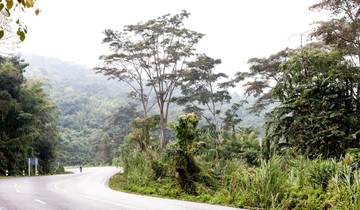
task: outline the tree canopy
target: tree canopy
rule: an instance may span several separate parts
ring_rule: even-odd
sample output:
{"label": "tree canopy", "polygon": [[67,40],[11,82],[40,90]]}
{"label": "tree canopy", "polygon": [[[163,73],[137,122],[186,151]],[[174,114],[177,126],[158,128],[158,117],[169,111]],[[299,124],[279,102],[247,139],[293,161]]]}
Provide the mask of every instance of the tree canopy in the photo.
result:
{"label": "tree canopy", "polygon": [[26,159],[30,157],[39,157],[40,168],[39,169],[41,173],[50,173],[51,162],[54,158],[54,153],[58,138],[57,119],[57,109],[53,102],[47,97],[42,88],[42,84],[37,81],[26,81],[23,75],[26,64],[18,58],[8,58],[0,57],[0,153],[0,173],[3,175],[6,169],[13,175],[21,173],[21,170],[26,170]]}
{"label": "tree canopy", "polygon": [[146,98],[148,97],[143,90],[143,78],[145,78],[146,84],[154,93],[160,117],[159,125],[160,129],[160,140],[162,149],[166,145],[165,132],[167,125],[169,111],[169,107],[172,101],[174,91],[180,84],[183,73],[187,71],[187,65],[193,57],[196,45],[203,36],[203,34],[187,29],[184,24],[184,20],[188,18],[190,14],[183,10],[181,13],[173,15],[167,14],[160,17],[133,25],[128,25],[120,32],[109,30],[105,31],[106,37],[103,41],[109,43],[110,48],[114,53],[108,56],[103,56],[105,63],[105,68],[99,68],[98,70],[106,75],[125,81],[130,85],[137,85],[133,89],[139,94],[145,111]]}

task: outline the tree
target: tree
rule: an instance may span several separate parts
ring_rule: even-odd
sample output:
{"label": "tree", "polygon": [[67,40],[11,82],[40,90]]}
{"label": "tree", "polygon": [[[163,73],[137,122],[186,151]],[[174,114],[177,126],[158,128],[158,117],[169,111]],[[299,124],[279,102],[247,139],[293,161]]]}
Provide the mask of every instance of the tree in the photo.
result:
{"label": "tree", "polygon": [[0,56],[0,113],[1,117],[0,122],[0,173],[5,175],[5,170],[9,170],[10,173],[15,173],[24,167],[19,160],[25,160],[28,152],[31,148],[31,139],[35,134],[31,132],[20,132],[23,131],[28,131],[31,129],[30,122],[31,113],[27,113],[21,112],[21,86],[24,81],[23,70],[24,65],[17,59],[8,60]]}
{"label": "tree", "polygon": [[31,113],[32,117],[32,132],[36,134],[35,139],[33,139],[34,156],[39,157],[39,169],[40,173],[46,174],[51,172],[51,164],[55,157],[55,152],[59,138],[58,133],[58,111],[56,106],[48,97],[45,93],[43,89],[43,85],[40,81],[34,80],[29,80],[22,86],[22,107],[23,111],[27,113]]}
{"label": "tree", "polygon": [[0,57],[0,150],[0,174],[7,170],[12,174],[18,174],[27,167],[25,163],[26,158],[35,156],[39,157],[41,167],[39,168],[41,173],[50,173],[50,164],[54,157],[54,153],[58,135],[57,124],[57,115],[56,108],[52,102],[47,97],[42,88],[42,84],[37,81],[26,81],[23,76],[24,70],[27,65],[17,57],[11,58]]}
{"label": "tree", "polygon": [[176,134],[176,143],[166,150],[165,156],[167,161],[177,174],[177,179],[180,186],[183,191],[189,194],[197,194],[195,182],[199,181],[200,173],[200,169],[195,160],[194,155],[194,151],[196,147],[197,134],[196,133],[197,125],[199,121],[198,115],[194,113],[189,113],[179,117],[177,123],[173,127],[173,129]]}
{"label": "tree", "polygon": [[112,79],[117,79],[122,82],[124,82],[133,90],[129,93],[129,97],[139,100],[142,106],[143,116],[147,118],[148,113],[155,104],[151,104],[150,97],[152,96],[153,88],[147,88],[147,78],[145,74],[144,69],[136,62],[133,60],[137,57],[129,58],[134,52],[136,45],[130,41],[126,34],[118,32],[111,30],[105,30],[105,38],[103,39],[103,43],[107,43],[109,47],[113,54],[107,55],[103,55],[99,57],[104,61],[103,66],[97,67],[95,69],[98,73],[102,73]]}
{"label": "tree", "polygon": [[316,27],[311,36],[317,38],[325,44],[333,47],[339,50],[343,50],[345,54],[353,57],[357,57],[357,60],[352,60],[354,65],[360,66],[360,2],[357,0],[320,0],[320,2],[311,6],[310,9],[313,10],[323,10],[328,11],[332,14],[332,19],[325,21],[318,22]]}
{"label": "tree", "polygon": [[221,60],[211,58],[205,55],[201,55],[195,61],[188,63],[189,71],[184,76],[183,83],[181,86],[183,96],[177,97],[176,100],[180,105],[187,105],[185,111],[189,113],[195,112],[202,116],[207,121],[208,125],[214,127],[217,132],[220,128],[220,116],[223,104],[231,101],[231,97],[227,89],[229,85],[225,82],[222,83],[219,81],[229,77],[223,73],[215,73],[215,66],[221,63]]}
{"label": "tree", "polygon": [[280,68],[283,75],[274,88],[272,93],[280,100],[280,105],[271,112],[271,120],[267,122],[269,131],[267,137],[280,147],[295,147],[301,152],[311,157],[316,157],[320,155],[324,157],[339,157],[344,154],[347,149],[353,147],[359,147],[360,121],[359,111],[357,108],[360,102],[356,97],[357,93],[353,90],[360,78],[359,72],[357,68],[351,66],[345,59],[341,52],[314,51],[303,51],[292,54],[287,61],[283,62]]}
{"label": "tree", "polygon": [[138,147],[140,151],[146,151],[150,144],[151,137],[151,133],[150,132],[154,130],[159,121],[159,115],[155,115],[150,117],[144,118],[139,118],[139,117],[133,120],[130,125],[131,129],[131,131],[127,137],[130,141],[134,142]]}
{"label": "tree", "polygon": [[223,121],[224,127],[223,125],[224,130],[229,132],[229,130],[231,130],[233,139],[235,139],[236,131],[236,127],[242,120],[238,112],[241,107],[248,102],[245,100],[243,100],[238,103],[233,103],[231,107],[225,111],[225,118],[224,116]]}
{"label": "tree", "polygon": [[285,49],[266,58],[251,58],[248,62],[250,66],[249,72],[237,72],[234,81],[236,82],[247,81],[243,85],[245,88],[245,94],[249,96],[251,95],[257,98],[257,99],[250,109],[250,112],[257,113],[262,111],[269,105],[278,101],[272,94],[272,89],[274,85],[279,81],[282,76],[282,73],[279,69],[280,65],[287,59],[290,52],[295,51],[290,49]]}
{"label": "tree", "polygon": [[128,25],[120,32],[115,32],[111,30],[106,30],[107,36],[111,38],[110,44],[112,51],[116,53],[111,56],[121,68],[115,68],[111,67],[103,70],[103,73],[118,78],[125,78],[130,81],[136,80],[139,84],[135,89],[140,90],[140,98],[147,96],[141,90],[141,84],[135,78],[139,79],[145,77],[147,82],[146,85],[150,87],[154,93],[159,111],[160,143],[162,149],[166,146],[165,131],[167,126],[169,107],[172,101],[174,90],[179,87],[182,75],[187,69],[187,64],[194,54],[195,46],[203,36],[202,34],[185,28],[184,21],[190,14],[184,10],[180,14],[171,15],[169,14],[141,23],[134,25]]}
{"label": "tree", "polygon": [[[318,22],[316,27],[312,33],[311,36],[316,38],[322,42],[326,45],[331,47],[334,49],[343,51],[345,56],[351,61],[351,65],[358,67],[358,71],[360,67],[360,1],[356,0],[320,0],[320,2],[311,6],[310,9],[315,10],[322,10],[330,12],[332,16],[330,20]],[[360,100],[360,81],[353,86],[354,90],[357,94],[355,96],[357,100]],[[357,109],[359,110],[360,106],[357,105]]]}
{"label": "tree", "polygon": [[[0,19],[2,24],[0,26],[0,39],[4,38],[5,33],[9,31],[9,28],[4,25],[4,23],[11,22],[14,18],[14,14],[23,12],[24,11],[34,7],[35,1],[36,0],[16,0],[18,1],[12,0],[1,0],[0,3]],[[26,26],[21,19],[19,15],[16,19],[15,23],[19,26],[16,33],[21,41],[24,41],[25,37],[27,33],[27,28]],[[38,15],[40,11],[39,9],[35,9],[35,14]]]}
{"label": "tree", "polygon": [[140,113],[136,109],[136,105],[132,103],[128,104],[120,107],[106,119],[105,124],[103,128],[103,134],[101,138],[100,142],[98,142],[98,149],[97,149],[99,153],[103,153],[103,157],[107,156],[108,161],[113,158],[108,157],[109,154],[105,153],[104,149],[108,150],[109,148],[113,149],[109,152],[114,155],[117,149],[118,150],[120,144],[124,142],[126,136],[130,133],[131,129],[130,123],[136,118],[140,116]]}

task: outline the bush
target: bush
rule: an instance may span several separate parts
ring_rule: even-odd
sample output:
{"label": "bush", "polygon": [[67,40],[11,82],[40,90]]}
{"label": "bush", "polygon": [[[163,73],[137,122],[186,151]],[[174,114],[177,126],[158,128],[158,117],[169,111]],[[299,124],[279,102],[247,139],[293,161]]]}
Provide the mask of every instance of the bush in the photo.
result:
{"label": "bush", "polygon": [[54,174],[64,174],[65,173],[65,169],[63,165],[60,165],[59,167],[55,169]]}
{"label": "bush", "polygon": [[349,149],[346,154],[345,158],[347,158],[350,164],[351,163],[355,168],[359,168],[360,166],[360,148],[351,148],[353,149]]}
{"label": "bush", "polygon": [[335,174],[337,169],[337,165],[335,161],[333,160],[326,160],[315,159],[308,167],[308,175],[309,183],[314,187],[321,187],[322,189],[326,189],[330,180]]}
{"label": "bush", "polygon": [[195,182],[199,180],[200,169],[197,165],[194,158],[194,151],[196,146],[195,142],[196,138],[196,128],[199,121],[198,117],[195,113],[191,113],[179,117],[176,125],[173,126],[173,129],[176,135],[176,143],[169,145],[166,151],[164,160],[168,163],[171,168],[176,172],[176,176],[178,183],[182,190],[186,193],[195,195],[197,194]]}

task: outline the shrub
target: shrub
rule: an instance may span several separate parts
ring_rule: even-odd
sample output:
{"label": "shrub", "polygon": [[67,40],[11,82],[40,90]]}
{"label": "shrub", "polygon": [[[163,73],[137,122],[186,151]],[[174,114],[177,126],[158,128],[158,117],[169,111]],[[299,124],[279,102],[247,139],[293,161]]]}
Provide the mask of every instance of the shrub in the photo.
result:
{"label": "shrub", "polygon": [[326,189],[330,180],[335,174],[337,169],[337,165],[335,161],[333,160],[326,160],[316,159],[312,161],[308,168],[308,180],[310,184],[314,187],[321,187],[322,189]]}
{"label": "shrub", "polygon": [[283,167],[283,160],[278,157],[273,157],[269,162],[263,161],[259,168],[248,168],[248,170],[239,170],[234,172],[232,181],[231,182],[232,186],[230,188],[232,192],[237,192],[236,198],[239,199],[238,206],[246,206],[268,208],[276,208],[281,202],[285,197],[289,190],[288,175],[287,171]]}
{"label": "shrub", "polygon": [[197,165],[194,159],[194,149],[196,146],[195,142],[196,138],[196,128],[199,121],[198,117],[195,113],[191,113],[179,117],[176,125],[173,126],[173,129],[176,135],[176,143],[169,145],[166,151],[165,159],[173,169],[176,173],[177,180],[179,185],[183,191],[189,194],[197,194],[195,182],[199,177],[200,169]]}

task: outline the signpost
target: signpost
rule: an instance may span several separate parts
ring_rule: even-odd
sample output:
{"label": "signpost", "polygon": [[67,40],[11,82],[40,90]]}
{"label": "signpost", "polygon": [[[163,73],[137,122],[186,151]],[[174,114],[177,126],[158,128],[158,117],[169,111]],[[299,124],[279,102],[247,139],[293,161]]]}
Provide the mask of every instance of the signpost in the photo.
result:
{"label": "signpost", "polygon": [[35,166],[35,176],[39,175],[38,174],[38,158],[28,158],[28,176],[31,176],[31,166]]}

